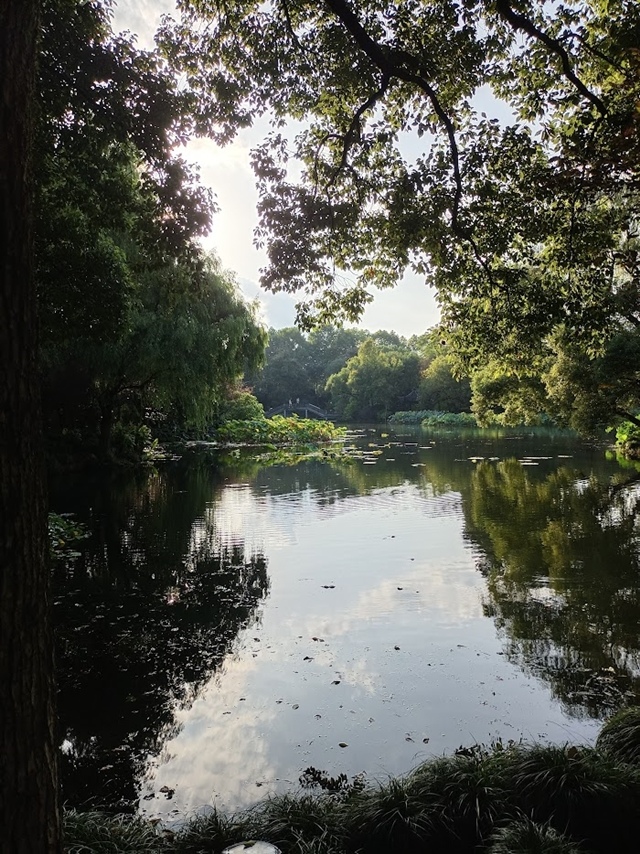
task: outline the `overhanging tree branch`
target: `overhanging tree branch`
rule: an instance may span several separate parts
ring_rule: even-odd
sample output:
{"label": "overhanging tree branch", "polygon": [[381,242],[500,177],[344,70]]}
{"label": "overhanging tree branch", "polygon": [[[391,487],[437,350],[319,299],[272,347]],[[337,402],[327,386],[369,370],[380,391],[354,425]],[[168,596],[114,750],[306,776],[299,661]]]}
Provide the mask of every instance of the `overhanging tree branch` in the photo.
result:
{"label": "overhanging tree branch", "polygon": [[455,233],[468,237],[459,226],[459,208],[462,195],[462,184],[459,153],[453,122],[442,106],[435,90],[423,76],[409,70],[406,65],[406,59],[413,59],[407,54],[402,54],[403,63],[398,62],[395,54],[382,46],[370,37],[356,16],[344,0],[325,0],[326,4],[342,22],[354,39],[357,44],[383,73],[384,77],[390,79],[394,77],[418,86],[429,99],[434,111],[446,130],[451,155],[455,186],[454,202],[452,208],[452,227]]}
{"label": "overhanging tree branch", "polygon": [[459,221],[460,206],[463,192],[459,151],[453,122],[442,105],[436,91],[426,78],[408,67],[407,59],[414,66],[419,67],[419,62],[408,53],[396,53],[382,46],[369,35],[355,14],[344,0],[325,0],[326,4],[345,26],[360,48],[384,74],[383,79],[390,81],[393,77],[416,86],[427,96],[437,117],[443,125],[447,135],[452,165],[455,188],[451,214],[451,227],[454,234],[464,239],[471,245],[476,259],[484,271],[490,283],[495,284],[490,267],[480,251],[470,229],[462,227]]}
{"label": "overhanging tree branch", "polygon": [[522,31],[543,44],[552,53],[556,54],[560,59],[564,76],[572,83],[581,94],[595,106],[602,116],[607,115],[607,109],[603,102],[586,86],[574,72],[569,56],[558,40],[550,36],[531,21],[526,15],[514,11],[510,4],[509,0],[496,0],[496,9],[498,13],[513,29]]}
{"label": "overhanging tree branch", "polygon": [[387,91],[390,83],[390,76],[384,71],[380,87],[377,91],[370,96],[357,110],[343,139],[343,150],[340,165],[336,171],[336,176],[340,169],[346,167],[349,151],[361,129],[360,120],[364,114],[370,110],[383,98]]}

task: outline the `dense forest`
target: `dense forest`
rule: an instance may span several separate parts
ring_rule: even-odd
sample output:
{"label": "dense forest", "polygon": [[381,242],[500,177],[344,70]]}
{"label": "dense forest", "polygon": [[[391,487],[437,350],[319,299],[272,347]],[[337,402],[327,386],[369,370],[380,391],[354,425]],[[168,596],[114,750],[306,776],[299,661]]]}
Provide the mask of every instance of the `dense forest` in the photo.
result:
{"label": "dense forest", "polygon": [[[466,104],[459,134],[427,159],[399,165],[393,128],[402,120],[402,93],[369,46],[370,70],[361,81],[344,74],[344,91],[314,106],[309,91],[294,87],[287,102],[273,73],[278,57],[254,37],[258,19],[267,27],[278,25],[279,7],[256,16],[248,9],[215,17],[197,3],[186,4],[184,25],[165,26],[155,51],[139,50],[132,36],[112,32],[109,4],[46,1],[43,8],[36,137],[35,273],[40,315],[39,361],[48,448],[59,462],[81,450],[89,459],[137,459],[153,435],[208,435],[225,419],[259,414],[245,393],[251,389],[266,411],[291,399],[314,403],[343,420],[378,420],[403,410],[473,411],[478,424],[537,422],[542,417],[588,432],[622,423],[619,435],[629,440],[638,431],[637,242],[633,168],[634,92],[639,80],[628,35],[616,34],[619,62],[612,57],[615,37],[577,57],[586,74],[583,95],[592,112],[581,113],[570,74],[556,123],[551,123],[551,104],[537,105],[530,94],[531,75],[544,72],[535,51],[510,82],[499,75],[492,83],[497,97],[508,103],[519,122],[510,128],[474,115]],[[273,290],[303,290],[298,328],[265,331],[228,272],[200,248],[199,239],[210,229],[215,203],[177,151],[190,135],[206,134],[226,143],[250,116],[268,108],[282,116],[305,110],[310,125],[295,140],[271,137],[253,155],[261,196],[259,242],[269,237],[271,261],[262,283]],[[375,286],[387,286],[407,265],[424,274],[437,289],[442,311],[440,327],[406,340],[390,332],[369,333],[326,323],[357,318]],[[229,62],[228,75],[238,75],[236,88],[206,88],[217,72],[212,45],[228,53],[237,45],[237,25],[257,63],[251,73]],[[447,249],[435,181],[453,184],[457,238]],[[322,236],[324,215],[332,217],[333,246],[351,228],[334,272],[325,263],[330,251]],[[605,115],[601,96],[587,96],[589,80],[610,94],[623,68],[630,92],[612,98]],[[282,169],[290,156],[305,165],[299,187],[287,184]],[[460,97],[478,73],[479,54],[460,69],[470,79],[446,97]],[[326,186],[326,208],[311,205],[305,195]],[[185,26],[195,19],[206,22],[209,43]],[[361,32],[339,3],[336,13],[351,34]],[[316,21],[323,39],[337,35],[321,13]],[[296,209],[306,222],[304,234],[292,235]],[[380,125],[367,123],[376,103],[384,106]],[[374,175],[390,187],[385,200],[371,183]],[[337,148],[321,136],[335,120]],[[429,113],[418,120],[419,132],[431,132]],[[393,58],[400,82],[408,59]],[[455,157],[452,172],[444,167],[447,145]],[[346,288],[340,266],[358,275]],[[638,25],[628,7],[623,7],[625,26]],[[465,187],[455,160],[465,154]],[[286,239],[297,255],[277,254]],[[474,222],[482,220],[484,231],[469,238]],[[365,100],[378,75],[385,84]],[[498,48],[488,41],[481,46],[487,57]],[[341,67],[331,43],[326,54]],[[298,12],[289,21],[291,44]],[[350,103],[356,119],[346,128]],[[258,109],[253,88],[265,98]],[[368,209],[387,211],[372,219]],[[601,24],[592,21],[592,41]],[[406,41],[407,55],[419,47]]]}
{"label": "dense forest", "polygon": [[326,325],[315,328],[307,334],[296,328],[270,329],[263,369],[247,375],[246,381],[267,411],[291,400],[312,403],[327,410],[341,420],[366,421],[384,420],[390,415],[400,410],[438,410],[456,413],[469,411],[471,403],[470,381],[454,376],[454,362],[437,328],[407,340],[392,332],[382,331],[371,333],[355,328],[339,328]]}
{"label": "dense forest", "polygon": [[[537,54],[512,82],[494,80],[496,96],[509,103],[520,122],[509,129],[466,113],[458,139],[448,138],[450,151],[467,159],[463,194],[459,168],[446,173],[443,149],[434,148],[433,160],[399,164],[392,129],[401,118],[401,95],[369,49],[373,66],[361,81],[345,77],[335,130],[341,145],[311,144],[333,119],[329,102],[314,107],[307,91],[293,88],[290,101],[281,101],[270,49],[254,40],[256,22],[277,27],[279,8],[256,16],[248,9],[214,17],[197,3],[186,4],[184,24],[164,27],[155,51],[139,50],[132,36],[111,31],[110,4],[48,1],[43,4],[35,145],[35,273],[40,319],[39,357],[46,438],[50,452],[62,464],[79,452],[90,460],[137,460],[153,436],[208,435],[225,419],[260,414],[245,392],[251,390],[266,410],[293,399],[313,403],[347,421],[383,420],[398,411],[473,411],[478,424],[537,422],[542,417],[589,432],[623,422],[619,436],[632,439],[638,428],[635,195],[628,167],[633,157],[635,64],[628,65],[628,100],[616,96],[604,116],[600,97],[588,97],[596,119],[577,113],[574,91],[567,92],[556,126],[530,98],[529,85]],[[297,102],[311,124],[295,140],[272,137],[253,154],[261,196],[258,241],[269,239],[271,261],[262,284],[275,290],[303,290],[298,328],[266,331],[229,274],[198,243],[211,227],[214,199],[177,151],[191,135],[206,134],[226,143],[254,111],[271,108],[284,118]],[[407,265],[424,274],[436,288],[443,313],[439,327],[405,341],[391,332],[370,333],[327,323],[357,318],[375,286],[387,286]],[[258,64],[251,73],[229,64],[238,86],[214,91],[204,85],[216,76],[213,44],[228,52],[237,46],[237,24]],[[453,250],[440,231],[435,179],[452,182],[458,233]],[[593,50],[579,60],[606,93],[615,84],[614,59],[595,63]],[[333,274],[325,263],[330,249],[321,239],[323,215],[331,216],[333,243],[352,227]],[[298,188],[286,183],[282,169],[290,156],[306,165]],[[326,209],[306,206],[305,193],[327,189]],[[197,19],[206,22],[209,44],[185,26]],[[291,213],[298,208],[307,226],[294,240]],[[390,195],[385,201],[371,184],[373,174],[387,181]],[[352,34],[361,32],[338,3],[337,16]],[[316,22],[324,38],[337,35],[321,14]],[[366,123],[377,102],[384,106],[380,125]],[[579,153],[578,145],[597,135],[597,148]],[[477,72],[478,57],[465,59],[470,81]],[[469,238],[471,224],[482,217],[484,232]],[[346,289],[340,266],[358,275]],[[378,73],[386,83],[366,101]],[[285,239],[297,256],[276,253]],[[344,129],[349,103],[357,118]],[[394,67],[401,81],[406,72],[397,56]],[[626,35],[617,47],[629,62]],[[259,110],[252,86],[265,97]],[[329,56],[339,64],[332,45],[324,45]],[[512,161],[520,163],[518,176],[508,170]],[[418,129],[431,131],[427,114]],[[387,211],[371,220],[369,208]],[[547,145],[536,125],[546,126]]]}

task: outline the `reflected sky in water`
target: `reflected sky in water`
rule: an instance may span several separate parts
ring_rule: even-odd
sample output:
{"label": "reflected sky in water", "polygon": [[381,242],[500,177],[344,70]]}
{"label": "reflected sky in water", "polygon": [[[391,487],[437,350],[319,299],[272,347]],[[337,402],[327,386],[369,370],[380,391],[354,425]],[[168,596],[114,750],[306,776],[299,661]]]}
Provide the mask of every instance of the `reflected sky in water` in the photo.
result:
{"label": "reflected sky in water", "polygon": [[[160,473],[153,500],[144,484],[132,492],[118,523],[140,542],[135,563],[151,569],[175,508],[182,507],[182,571],[158,583],[179,586],[219,549],[242,553],[247,579],[236,590],[236,623],[217,617],[227,628],[226,640],[186,701],[174,694],[163,695],[174,725],[151,748],[141,741],[137,783],[140,807],[146,814],[179,817],[210,804],[233,809],[251,804],[266,793],[295,787],[301,772],[310,765],[332,774],[366,772],[370,779],[407,771],[424,759],[471,743],[513,739],[592,742],[609,707],[624,702],[624,690],[636,689],[631,674],[607,707],[603,684],[593,682],[612,662],[580,636],[570,598],[577,587],[562,563],[549,556],[563,551],[572,567],[588,553],[623,550],[629,560],[625,590],[638,563],[634,522],[620,534],[635,509],[633,487],[610,489],[633,475],[601,450],[556,437],[515,439],[371,434],[360,436],[357,444],[374,456],[349,462],[316,461],[266,467],[241,459],[222,467],[212,457],[190,459]],[[567,605],[573,631],[538,629]],[[264,564],[269,581],[251,585],[248,557]],[[594,706],[579,698],[587,683],[602,694]],[[565,691],[562,674],[581,671],[585,679]],[[626,629],[616,642],[635,654],[639,646]],[[598,520],[616,528],[616,542],[608,541]],[[603,590],[606,596],[620,595],[615,579]],[[598,591],[583,597],[586,603],[598,602]],[[530,642],[533,625],[543,645]],[[559,530],[549,524],[561,512]],[[154,530],[144,540],[144,523]]]}

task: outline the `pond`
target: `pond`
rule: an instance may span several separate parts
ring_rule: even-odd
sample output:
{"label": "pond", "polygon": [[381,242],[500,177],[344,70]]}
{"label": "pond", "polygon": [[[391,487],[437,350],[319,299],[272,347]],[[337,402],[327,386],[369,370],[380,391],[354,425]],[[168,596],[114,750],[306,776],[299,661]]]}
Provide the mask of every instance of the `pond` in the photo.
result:
{"label": "pond", "polygon": [[228,810],[246,806],[271,792],[295,788],[305,768],[377,779],[407,771],[425,759],[472,743],[513,740],[592,743],[603,719],[623,704],[640,701],[640,584],[637,510],[640,494],[639,472],[604,449],[558,433],[431,433],[389,427],[362,430],[350,440],[357,452],[347,458],[259,459],[245,451],[223,454],[197,448],[153,470],[110,478],[65,478],[51,484],[53,510],[74,513],[91,531],[79,557],[54,571],[64,797],[67,805],[133,809],[166,819],[179,818],[213,804]]}

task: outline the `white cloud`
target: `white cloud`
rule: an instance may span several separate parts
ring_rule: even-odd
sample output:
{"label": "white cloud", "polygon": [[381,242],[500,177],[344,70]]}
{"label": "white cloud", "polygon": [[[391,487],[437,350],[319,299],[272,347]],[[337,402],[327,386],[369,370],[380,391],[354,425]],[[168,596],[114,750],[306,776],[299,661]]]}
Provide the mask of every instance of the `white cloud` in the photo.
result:
{"label": "white cloud", "polygon": [[176,16],[176,0],[118,0],[115,7],[112,20],[112,25],[115,32],[120,32],[126,30],[137,36],[137,43],[139,47],[146,49],[152,48],[154,43],[154,36],[160,23],[161,16],[165,14]]}

